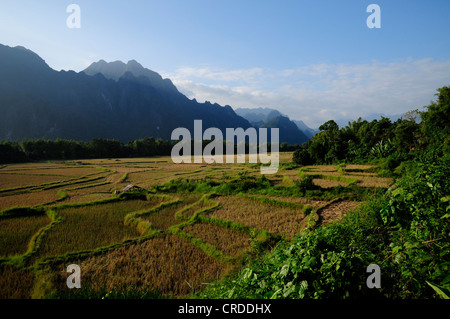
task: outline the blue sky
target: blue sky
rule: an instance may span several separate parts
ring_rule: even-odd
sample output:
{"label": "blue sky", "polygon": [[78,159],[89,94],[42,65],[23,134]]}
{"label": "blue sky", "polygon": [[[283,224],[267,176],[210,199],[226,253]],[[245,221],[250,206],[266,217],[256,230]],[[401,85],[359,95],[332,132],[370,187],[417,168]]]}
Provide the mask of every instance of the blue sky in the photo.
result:
{"label": "blue sky", "polygon": [[[427,105],[434,97],[435,89],[450,84],[450,0],[417,1],[343,0],[290,1],[222,0],[97,1],[1,0],[0,5],[0,43],[11,46],[22,45],[36,52],[53,68],[80,71],[99,59],[110,61],[135,59],[144,66],[172,79],[182,93],[199,101],[207,100],[234,107],[274,107],[294,119],[302,119],[313,128],[330,119],[355,118],[375,113],[394,115]],[[366,7],[373,2],[381,7],[381,29],[368,29]],[[68,4],[79,4],[81,11],[81,29],[69,29],[66,24]]]}

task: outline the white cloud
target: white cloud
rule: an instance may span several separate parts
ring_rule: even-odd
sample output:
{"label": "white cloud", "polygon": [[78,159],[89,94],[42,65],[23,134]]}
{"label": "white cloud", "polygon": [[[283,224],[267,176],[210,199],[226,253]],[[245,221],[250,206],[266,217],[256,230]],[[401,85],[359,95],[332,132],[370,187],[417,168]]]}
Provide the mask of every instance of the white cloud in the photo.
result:
{"label": "white cloud", "polygon": [[300,119],[312,127],[316,127],[329,119],[350,118],[355,119],[375,113],[390,115],[398,114],[427,105],[433,99],[437,88],[450,84],[450,61],[438,61],[431,59],[407,59],[396,62],[386,62],[374,61],[370,63],[350,65],[346,64],[318,64],[289,69],[277,70],[258,68],[231,70],[216,70],[206,67],[201,68],[187,67],[176,70],[173,74],[166,74],[184,94],[201,102],[206,100],[224,105],[228,104],[234,108],[243,107],[272,107],[290,116],[291,119]]}
{"label": "white cloud", "polygon": [[235,70],[214,70],[210,68],[205,67],[199,68],[188,67],[185,67],[177,69],[174,80],[177,78],[187,79],[185,78],[196,79],[206,79],[211,81],[224,82],[241,82],[243,81],[247,83],[253,82],[257,79],[262,75],[264,70],[261,68],[255,68]]}

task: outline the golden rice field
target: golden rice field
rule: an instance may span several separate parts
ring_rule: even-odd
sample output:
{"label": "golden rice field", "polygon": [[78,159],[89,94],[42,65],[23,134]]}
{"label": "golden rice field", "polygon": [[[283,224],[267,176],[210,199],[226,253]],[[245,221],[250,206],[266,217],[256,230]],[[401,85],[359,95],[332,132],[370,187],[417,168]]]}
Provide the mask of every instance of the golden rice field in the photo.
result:
{"label": "golden rice field", "polygon": [[17,194],[13,194],[8,196],[0,196],[0,210],[2,210],[14,207],[23,206],[32,206],[30,207],[41,205],[58,200],[61,196],[57,192],[53,190],[45,190],[47,191],[25,193]]}
{"label": "golden rice field", "polygon": [[[99,256],[95,256],[79,261],[75,260],[85,272],[83,279],[87,285],[99,290],[106,288],[107,292],[112,289],[125,290],[130,287],[153,289],[167,295],[175,296],[186,295],[194,289],[198,289],[207,282],[217,280],[227,271],[230,266],[219,262],[198,248],[178,236],[170,234],[161,234],[141,244],[122,247]],[[68,289],[65,285],[66,276],[65,267],[56,267],[54,272],[60,289]]]}
{"label": "golden rice field", "polygon": [[[50,223],[50,219],[44,214],[41,215],[29,216],[18,218],[6,218],[1,221],[0,226],[0,257],[5,257],[15,255],[20,255],[26,253],[30,241],[33,235],[38,232],[38,230]],[[14,233],[14,237],[10,235]]]}
{"label": "golden rice field", "polygon": [[41,245],[40,254],[44,256],[49,256],[85,250],[93,249],[140,236],[138,230],[124,225],[124,219],[127,214],[136,211],[152,208],[158,204],[158,201],[131,200],[127,201],[114,202],[89,206],[73,207],[57,209],[56,211],[64,221],[60,223],[44,236]]}
{"label": "golden rice field", "polygon": [[[313,183],[324,192],[335,187],[386,188],[392,183],[391,179],[377,177],[368,165],[347,165],[344,169],[333,166],[289,167],[293,153],[280,153],[280,170],[275,174],[266,176],[272,188],[272,193],[250,188],[238,192],[228,193],[235,183],[251,184],[261,177],[259,164],[174,164],[169,157],[102,159],[4,165],[0,167],[0,288],[0,298],[40,298],[77,293],[66,286],[66,266],[73,263],[80,265],[82,273],[82,288],[100,292],[113,289],[125,292],[131,289],[156,291],[164,296],[176,298],[186,296],[225,276],[242,266],[242,260],[259,253],[255,247],[266,247],[265,243],[273,243],[282,238],[290,239],[313,223],[319,226],[339,219],[350,210],[357,208],[360,202],[345,199],[304,197],[296,191],[296,184],[309,174],[314,176]],[[172,185],[189,185],[195,181],[203,187],[186,190],[166,188]],[[127,185],[138,186],[137,191],[123,192]],[[178,184],[167,183],[178,179]]]}
{"label": "golden rice field", "polygon": [[218,225],[202,223],[196,223],[183,228],[183,231],[196,238],[198,238],[214,246],[228,256],[235,257],[244,252],[250,249],[249,235],[245,233],[218,226]]}
{"label": "golden rice field", "polygon": [[261,201],[233,196],[224,196],[217,199],[220,207],[208,215],[214,218],[228,220],[250,227],[256,228],[260,230],[266,230],[276,235],[292,237],[300,231],[305,225],[305,218],[302,209],[289,207],[276,207]]}

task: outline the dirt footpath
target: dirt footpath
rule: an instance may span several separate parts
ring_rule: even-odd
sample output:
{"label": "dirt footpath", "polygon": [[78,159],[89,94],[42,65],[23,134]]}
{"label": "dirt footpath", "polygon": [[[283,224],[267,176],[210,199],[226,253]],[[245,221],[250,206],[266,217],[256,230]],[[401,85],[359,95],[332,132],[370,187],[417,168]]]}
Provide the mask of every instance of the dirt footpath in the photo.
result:
{"label": "dirt footpath", "polygon": [[340,201],[336,201],[329,204],[320,209],[317,213],[319,216],[319,221],[324,225],[331,222],[336,221],[342,218],[347,212],[356,208],[361,204],[361,202],[347,201],[342,200]]}

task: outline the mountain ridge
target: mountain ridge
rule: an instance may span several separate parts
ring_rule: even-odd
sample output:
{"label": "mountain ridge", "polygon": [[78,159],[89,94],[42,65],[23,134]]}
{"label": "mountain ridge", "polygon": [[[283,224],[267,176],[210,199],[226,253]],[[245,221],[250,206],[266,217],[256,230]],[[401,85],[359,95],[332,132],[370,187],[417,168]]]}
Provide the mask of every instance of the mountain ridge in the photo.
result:
{"label": "mountain ridge", "polygon": [[290,144],[301,144],[310,139],[316,132],[305,125],[301,127],[297,125],[296,121],[290,120],[288,116],[283,114],[276,109],[259,107],[257,108],[237,108],[235,112],[249,121],[253,125],[259,127],[279,127],[280,131],[280,141],[281,139]]}
{"label": "mountain ridge", "polygon": [[[204,127],[217,127],[224,130],[228,127],[241,127],[245,129],[252,126],[247,120],[235,114],[231,107],[208,103],[199,103],[186,97],[175,89],[160,90],[155,82],[144,76],[135,77],[131,72],[126,72],[116,80],[108,79],[102,74],[89,75],[85,72],[63,71],[56,71],[49,67],[42,58],[30,50],[0,45],[0,111],[3,115],[0,119],[0,140],[17,140],[34,138],[88,140],[95,138],[103,138],[116,139],[124,142],[150,136],[157,138],[170,139],[172,130],[182,126],[192,131],[194,119],[202,119]],[[167,82],[158,76],[157,80],[167,87]]]}
{"label": "mountain ridge", "polygon": [[99,73],[106,77],[107,79],[111,79],[117,81],[128,72],[132,73],[137,78],[144,76],[149,80],[149,84],[158,89],[170,93],[179,93],[178,89],[175,86],[170,79],[163,79],[161,75],[156,72],[144,67],[138,62],[135,60],[130,60],[126,63],[119,60],[108,62],[102,59],[97,62],[94,62],[81,72],[93,76]]}
{"label": "mountain ridge", "polygon": [[208,102],[200,103],[181,94],[170,79],[164,79],[156,72],[143,67],[137,60],[107,62],[103,59],[93,63],[84,70],[79,72],[52,69],[38,54],[22,46],[12,47],[0,45],[0,111],[3,115],[0,119],[0,140],[45,139],[69,139],[86,141],[96,138],[116,139],[125,142],[145,137],[170,139],[172,131],[178,127],[184,127],[193,132],[194,120],[201,119],[204,127],[217,127],[223,131],[230,127],[246,129],[250,127],[280,127],[280,143],[300,144],[308,139],[298,130],[294,130],[289,119],[280,118],[269,123],[275,116],[284,116],[274,109],[271,115],[258,125],[253,125],[246,119],[235,112],[231,106]]}

